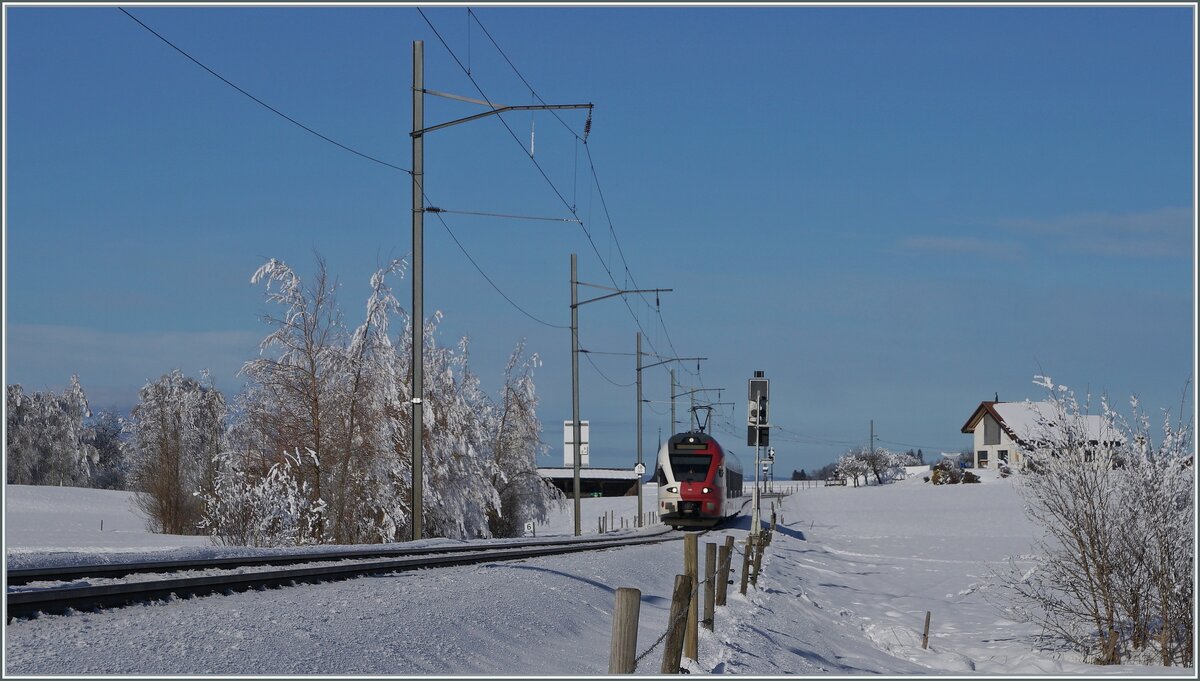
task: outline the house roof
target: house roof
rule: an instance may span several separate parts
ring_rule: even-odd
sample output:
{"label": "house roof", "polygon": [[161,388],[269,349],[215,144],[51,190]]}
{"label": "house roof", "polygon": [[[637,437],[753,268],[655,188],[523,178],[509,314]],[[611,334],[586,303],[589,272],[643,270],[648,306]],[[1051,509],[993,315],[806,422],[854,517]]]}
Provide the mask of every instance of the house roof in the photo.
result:
{"label": "house roof", "polygon": [[971,416],[962,427],[961,432],[966,434],[973,433],[984,414],[991,414],[995,420],[1004,423],[993,407],[999,402],[991,401],[982,401]]}
{"label": "house roof", "polygon": [[[1056,413],[1052,402],[1005,402],[983,401],[961,429],[962,433],[972,433],[978,425],[984,414],[990,414],[1013,440],[1022,443],[1028,443],[1043,439],[1043,427],[1039,423],[1039,416],[1050,418]],[[1084,414],[1079,416],[1085,423],[1089,442],[1106,442],[1123,440],[1122,436],[1105,425],[1103,417],[1099,415]],[[1049,428],[1054,428],[1055,424],[1051,422],[1045,425]]]}

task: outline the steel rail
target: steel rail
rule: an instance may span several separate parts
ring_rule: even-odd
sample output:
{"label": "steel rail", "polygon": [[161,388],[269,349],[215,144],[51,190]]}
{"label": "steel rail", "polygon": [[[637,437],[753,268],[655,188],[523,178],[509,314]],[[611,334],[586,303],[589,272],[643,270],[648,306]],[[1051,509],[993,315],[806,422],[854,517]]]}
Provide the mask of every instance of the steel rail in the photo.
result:
{"label": "steel rail", "polygon": [[[573,538],[544,541],[530,540],[487,545],[450,545],[413,548],[408,546],[384,545],[367,549],[339,550],[297,554],[279,554],[267,556],[252,556],[97,564],[70,565],[50,567],[7,569],[7,587],[42,581],[71,581],[89,578],[117,578],[140,573],[161,573],[208,569],[230,569],[239,567],[278,566],[332,560],[356,560],[391,557],[409,557],[434,554],[446,554],[545,546],[567,545],[611,540],[613,539]],[[662,531],[652,536],[672,531],[666,526]]]}
{"label": "steel rail", "polygon": [[[306,583],[341,580],[361,576],[530,558],[665,542],[679,539],[681,535],[674,532],[664,532],[652,536],[598,541],[582,541],[553,546],[542,546],[493,550],[476,548],[471,555],[440,555],[375,561],[357,564],[288,569],[254,573],[171,579],[96,586],[70,587],[7,593],[6,599],[6,621],[11,622],[16,617],[28,617],[38,613],[61,613],[66,611],[119,607],[151,600],[169,599],[172,595],[181,598],[219,593],[229,593]],[[308,560],[322,560],[319,555]]]}

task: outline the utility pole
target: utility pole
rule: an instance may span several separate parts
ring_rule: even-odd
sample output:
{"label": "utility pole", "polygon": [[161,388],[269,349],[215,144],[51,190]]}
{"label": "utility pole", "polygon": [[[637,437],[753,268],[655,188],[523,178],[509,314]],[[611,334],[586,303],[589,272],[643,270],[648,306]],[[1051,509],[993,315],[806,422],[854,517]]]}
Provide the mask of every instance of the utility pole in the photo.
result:
{"label": "utility pole", "polygon": [[412,529],[411,538],[415,541],[421,539],[423,534],[423,310],[423,217],[424,213],[423,170],[423,135],[418,133],[424,128],[423,105],[424,86],[423,75],[423,41],[417,39],[413,44],[413,93],[412,112],[413,122],[412,145],[412,232],[413,254],[412,321],[413,329],[412,394],[411,398],[412,410]]}
{"label": "utility pole", "polygon": [[[572,363],[572,409],[574,488],[574,535],[581,536],[580,503],[581,428],[579,404],[578,357],[579,352],[578,331],[578,306],[617,296],[632,293],[669,292],[673,289],[617,289],[578,281],[577,272],[577,255],[573,252],[570,256],[571,315]],[[610,291],[610,293],[579,302],[577,288],[579,284]],[[639,494],[639,509],[641,496],[641,484],[639,476],[638,486]],[[639,371],[639,397],[640,395],[640,369]],[[640,400],[639,402],[639,423],[640,419]],[[639,445],[639,464],[641,454]],[[638,359],[640,365],[640,349]]]}
{"label": "utility pole", "polygon": [[578,352],[579,348],[578,333],[577,259],[577,255],[571,252],[570,257],[571,300],[571,334],[572,352],[571,356],[572,374],[572,404],[573,458],[574,536],[581,536],[580,502],[581,430],[578,385]]}
{"label": "utility pole", "polygon": [[870,422],[870,440],[869,453],[874,453],[874,442],[873,419]]}
{"label": "utility pole", "polygon": [[[751,532],[752,536],[758,534],[760,529],[760,490],[761,446],[760,441],[761,435],[756,435],[755,442],[755,474],[754,489],[752,501],[753,510],[752,515]],[[760,397],[758,401],[759,407],[758,414],[764,413],[765,400]]]}
{"label": "utility pole", "polygon": [[[412,318],[413,332],[412,359],[412,431],[411,438],[412,460],[412,540],[422,539],[423,529],[423,333],[424,328],[423,305],[423,214],[437,209],[424,207],[423,166],[423,139],[427,133],[451,126],[510,111],[522,110],[589,109],[589,122],[593,104],[584,104],[505,106],[486,101],[425,89],[423,74],[423,41],[416,39],[413,43],[413,66],[412,85],[413,93],[412,168],[412,228],[413,250]],[[489,111],[426,127],[424,123],[423,102],[425,94],[486,106]]]}
{"label": "utility pole", "polygon": [[[637,403],[636,426],[637,435],[636,440],[637,459],[638,469],[644,471],[643,464],[642,437],[642,398],[643,400],[641,373],[642,369],[642,338],[640,329],[636,335],[636,395]],[[640,529],[643,524],[643,474],[639,474],[637,481],[637,525]]]}
{"label": "utility pole", "polygon": [[675,389],[675,373],[674,368],[670,368],[670,377],[671,385],[670,389],[671,401],[671,405],[670,409],[671,413],[671,428],[670,435],[674,435],[676,431]]}

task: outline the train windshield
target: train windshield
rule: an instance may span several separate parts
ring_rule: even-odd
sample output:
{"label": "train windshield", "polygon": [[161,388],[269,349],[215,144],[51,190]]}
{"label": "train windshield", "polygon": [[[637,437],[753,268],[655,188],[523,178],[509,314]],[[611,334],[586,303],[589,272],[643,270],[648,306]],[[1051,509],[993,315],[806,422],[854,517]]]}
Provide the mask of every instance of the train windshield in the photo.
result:
{"label": "train windshield", "polygon": [[671,453],[669,459],[677,482],[702,482],[706,480],[712,459],[711,455],[705,454],[693,454]]}

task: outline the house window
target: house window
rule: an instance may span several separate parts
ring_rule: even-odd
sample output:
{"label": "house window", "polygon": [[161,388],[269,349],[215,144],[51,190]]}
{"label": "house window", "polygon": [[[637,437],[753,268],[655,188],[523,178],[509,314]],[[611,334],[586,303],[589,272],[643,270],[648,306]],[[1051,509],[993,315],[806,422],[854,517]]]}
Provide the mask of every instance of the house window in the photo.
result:
{"label": "house window", "polygon": [[978,468],[988,468],[988,452],[982,450],[977,452]]}
{"label": "house window", "polygon": [[984,419],[984,444],[989,445],[996,445],[1000,443],[1000,434],[999,423],[989,417]]}
{"label": "house window", "polygon": [[998,450],[998,459],[999,465],[1008,465],[1008,450]]}

